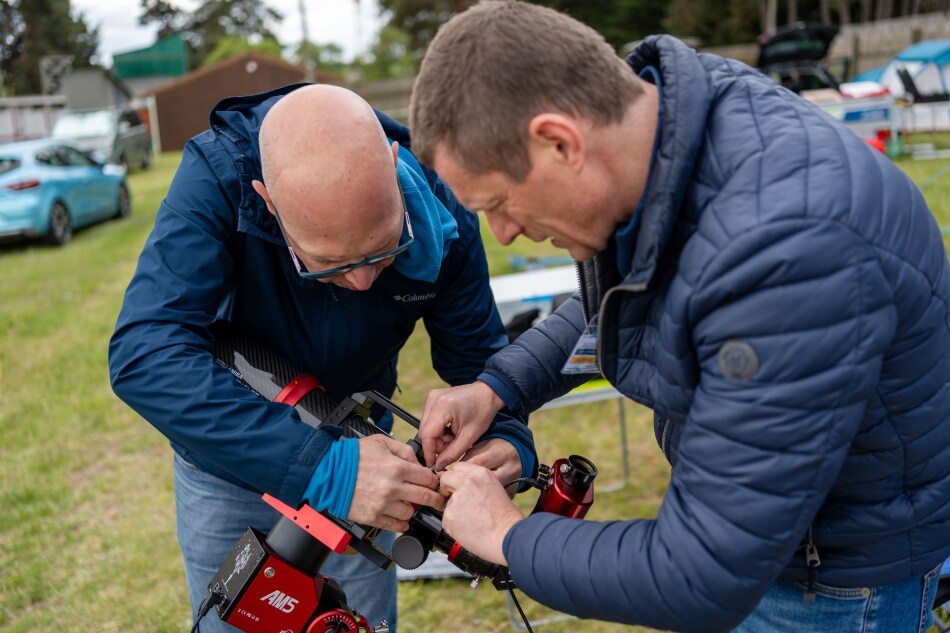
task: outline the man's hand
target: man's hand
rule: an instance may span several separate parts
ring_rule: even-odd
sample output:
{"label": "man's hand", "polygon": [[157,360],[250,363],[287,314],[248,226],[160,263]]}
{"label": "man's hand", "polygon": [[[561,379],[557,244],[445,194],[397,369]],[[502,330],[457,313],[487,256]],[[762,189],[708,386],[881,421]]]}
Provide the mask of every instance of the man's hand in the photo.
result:
{"label": "man's hand", "polygon": [[[487,440],[476,445],[465,454],[464,461],[473,464],[481,466],[490,470],[497,480],[503,485],[522,476],[522,466],[520,457],[517,451],[511,443],[505,439],[496,437]],[[518,485],[512,485],[505,490],[511,498],[518,491]]]}
{"label": "man's hand", "polygon": [[510,528],[525,517],[508,497],[502,485],[488,469],[466,462],[460,462],[440,475],[441,485],[440,492],[444,495],[450,495],[443,516],[443,527],[460,545],[479,557],[501,565],[508,565],[502,550],[503,540]]}
{"label": "man's hand", "polygon": [[392,531],[405,531],[408,527],[408,520],[414,512],[413,504],[430,506],[437,509],[443,509],[445,498],[436,491],[439,485],[438,477],[428,469],[419,464],[412,450],[406,445],[384,435],[373,435],[359,440],[359,465],[348,520]]}
{"label": "man's hand", "polygon": [[496,414],[505,404],[486,384],[477,381],[471,384],[445,389],[432,390],[427,397],[418,435],[423,447],[427,465],[436,464],[437,471],[458,460],[488,428]]}

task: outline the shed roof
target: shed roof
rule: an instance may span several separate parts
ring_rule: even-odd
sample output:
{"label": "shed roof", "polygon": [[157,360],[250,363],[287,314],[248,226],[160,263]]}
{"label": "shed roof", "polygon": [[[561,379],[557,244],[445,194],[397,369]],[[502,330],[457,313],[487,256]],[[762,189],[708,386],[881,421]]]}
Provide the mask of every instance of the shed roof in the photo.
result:
{"label": "shed roof", "polygon": [[[215,63],[197,69],[186,74],[163,83],[151,89],[146,94],[159,94],[185,84],[198,82],[212,74],[222,72],[228,72],[237,67],[245,66],[250,62],[272,66],[281,66],[299,72],[302,78],[306,70],[302,66],[296,65],[274,56],[260,51],[248,51],[241,54],[226,58]],[[323,82],[338,83],[342,79],[334,74],[319,70],[316,74],[316,81]]]}

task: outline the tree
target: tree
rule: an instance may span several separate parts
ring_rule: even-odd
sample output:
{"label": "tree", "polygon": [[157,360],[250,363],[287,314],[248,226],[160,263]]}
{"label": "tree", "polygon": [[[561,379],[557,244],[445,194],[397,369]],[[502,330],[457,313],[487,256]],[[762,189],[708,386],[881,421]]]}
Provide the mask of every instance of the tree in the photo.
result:
{"label": "tree", "polygon": [[190,64],[193,69],[200,66],[225,38],[236,37],[254,45],[267,40],[278,40],[272,28],[282,20],[282,15],[266,5],[265,0],[205,0],[194,12],[187,12],[165,0],[141,0],[142,11],[139,17],[139,24],[159,24],[158,38],[179,32],[190,50]]}
{"label": "tree", "polygon": [[673,0],[670,5],[669,14],[663,25],[665,31],[678,36],[692,36],[700,38],[703,45],[711,46],[755,41],[756,37],[769,26],[770,16],[774,19],[769,6],[775,6],[775,0],[764,2],[757,0],[729,0],[725,2],[718,0]]}
{"label": "tree", "polygon": [[69,0],[0,0],[0,66],[5,84],[15,94],[39,94],[42,90],[39,66],[41,58],[48,55],[69,55],[73,57],[72,67],[87,67],[93,64],[98,49],[99,39],[99,27],[90,29],[82,15],[73,11]]}
{"label": "tree", "polygon": [[426,48],[435,35],[439,27],[453,15],[462,11],[475,4],[476,0],[379,0],[380,9],[390,14],[388,25],[397,28],[409,37],[408,49],[416,64],[421,59]]}
{"label": "tree", "polygon": [[370,60],[354,65],[362,80],[377,80],[410,76],[415,72],[416,62],[411,49],[412,38],[406,33],[393,25],[386,25],[381,31],[370,53]]}
{"label": "tree", "polygon": [[[628,43],[660,31],[667,12],[668,0],[615,0],[596,2],[588,0],[531,0],[537,4],[547,6],[566,13],[590,26],[603,35],[608,42],[618,50]],[[421,59],[426,48],[440,26],[456,13],[460,12],[475,4],[476,0],[379,0],[380,8],[389,14],[388,25],[399,29],[408,36],[408,52],[416,63]]]}
{"label": "tree", "polygon": [[666,0],[613,0],[609,2],[591,2],[587,0],[535,0],[535,4],[540,4],[568,14],[599,32],[615,49],[620,50],[624,45],[652,34],[663,32],[663,23],[670,3]]}
{"label": "tree", "polygon": [[282,57],[282,47],[276,39],[263,39],[256,43],[252,43],[247,39],[237,35],[223,37],[219,40],[215,48],[204,58],[202,65],[206,66],[230,57],[250,51],[262,51],[278,58]]}
{"label": "tree", "polygon": [[851,22],[851,15],[850,4],[848,0],[838,0],[839,12],[839,23],[843,25],[850,24]]}
{"label": "tree", "polygon": [[305,65],[309,62],[313,63],[314,68],[334,74],[341,77],[346,75],[348,67],[343,58],[343,50],[341,46],[333,42],[322,44],[316,43],[298,44],[294,56],[299,64]]}

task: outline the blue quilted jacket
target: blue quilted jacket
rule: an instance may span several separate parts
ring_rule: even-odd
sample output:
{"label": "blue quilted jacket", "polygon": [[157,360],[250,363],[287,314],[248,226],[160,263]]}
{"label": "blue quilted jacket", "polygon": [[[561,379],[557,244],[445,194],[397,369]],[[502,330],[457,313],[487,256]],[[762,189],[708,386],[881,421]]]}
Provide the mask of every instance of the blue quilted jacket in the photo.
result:
{"label": "blue quilted jacket", "polygon": [[[656,520],[593,522],[537,514],[517,524],[506,537],[505,550],[515,582],[534,599],[583,617],[644,624],[661,629],[710,632],[731,629],[747,615],[777,578],[806,581],[804,543],[811,540],[818,552],[817,582],[848,587],[877,586],[928,572],[950,554],[950,269],[939,230],[918,189],[890,162],[829,116],[741,63],[695,52],[671,37],[648,38],[627,60],[636,72],[653,65],[662,77],[661,136],[649,187],[636,227],[618,227],[616,248],[629,272],[588,308],[599,325],[598,355],[605,377],[626,396],[655,410],[656,436],[672,466],[671,479]],[[512,407],[530,411],[578,383],[559,371],[584,325],[582,302],[577,298],[493,358],[482,376]]]}
{"label": "blue quilted jacket", "polygon": [[[293,407],[263,400],[239,384],[227,369],[217,366],[211,354],[210,323],[225,319],[305,372],[316,375],[336,401],[357,391],[376,389],[389,397],[397,386],[397,355],[420,320],[430,334],[432,365],[444,381],[454,385],[472,382],[488,358],[508,342],[488,284],[488,270],[476,216],[463,208],[433,172],[422,168],[428,185],[457,221],[459,237],[449,244],[437,279],[432,283],[407,278],[390,265],[367,291],[357,292],[299,277],[275,220],[249,183],[261,178],[258,137],[261,121],[274,103],[297,86],[288,86],[264,94],[224,99],[211,113],[211,128],[189,141],[126,294],[109,350],[112,385],[118,395],[171,440],[172,447],[189,462],[238,486],[271,494],[296,507],[315,469],[341,429],[324,424],[318,431],[303,423]],[[501,414],[489,433],[512,438],[534,457],[532,438],[524,420]],[[409,129],[377,112],[386,135],[408,149]],[[419,191],[402,187],[404,197],[419,196]],[[379,421],[387,430],[392,421],[388,414]]]}

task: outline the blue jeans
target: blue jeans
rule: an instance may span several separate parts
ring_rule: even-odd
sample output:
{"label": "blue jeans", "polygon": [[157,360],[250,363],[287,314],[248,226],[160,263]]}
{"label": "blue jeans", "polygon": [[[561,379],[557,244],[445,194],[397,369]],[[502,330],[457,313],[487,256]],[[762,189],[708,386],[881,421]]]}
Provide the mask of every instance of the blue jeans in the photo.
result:
{"label": "blue jeans", "polygon": [[[175,454],[174,474],[178,540],[183,554],[186,579],[194,618],[201,602],[208,594],[208,584],[248,526],[266,533],[276,522],[280,515],[263,501],[260,495],[229,483],[187,463]],[[397,582],[395,567],[385,572],[361,555],[331,555],[320,573],[338,580],[346,594],[348,605],[366,617],[371,627],[386,619],[392,632],[396,630],[396,602]],[[233,633],[239,630],[220,620],[212,609],[201,621],[201,632],[206,633]],[[383,531],[376,539],[376,544],[386,551],[391,551],[394,534]]]}
{"label": "blue jeans", "polygon": [[815,583],[816,600],[810,604],[804,601],[805,583],[778,580],[766,594],[752,613],[732,633],[770,633],[789,632],[814,633],[823,632],[846,633],[924,633],[933,621],[932,612],[940,570],[939,566],[927,574],[883,586],[862,588],[841,588]]}

